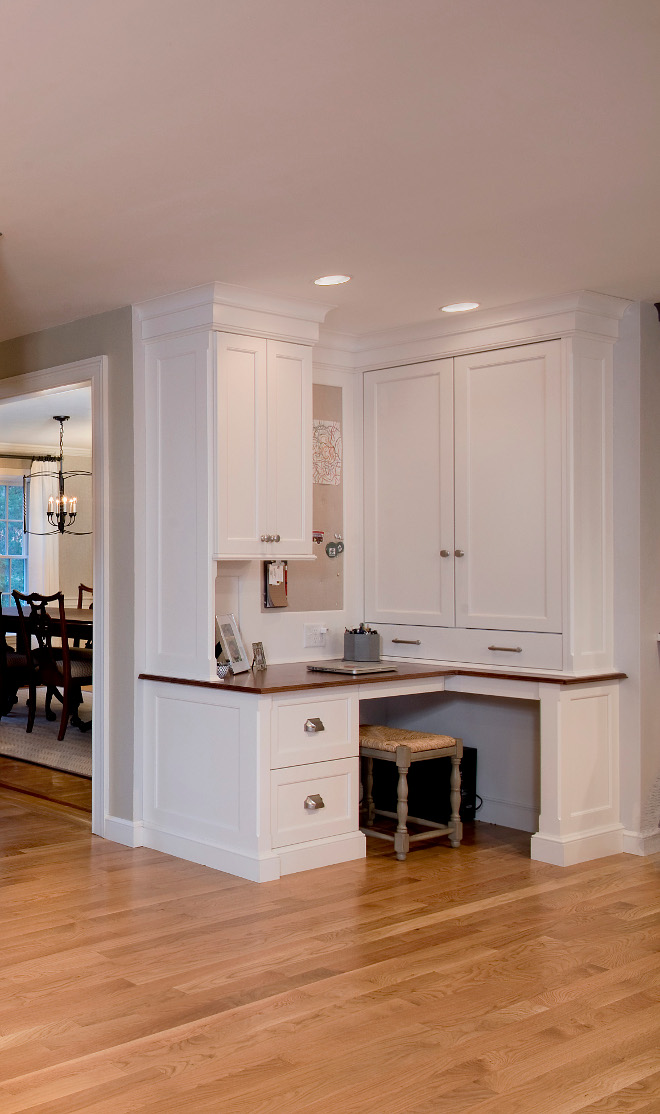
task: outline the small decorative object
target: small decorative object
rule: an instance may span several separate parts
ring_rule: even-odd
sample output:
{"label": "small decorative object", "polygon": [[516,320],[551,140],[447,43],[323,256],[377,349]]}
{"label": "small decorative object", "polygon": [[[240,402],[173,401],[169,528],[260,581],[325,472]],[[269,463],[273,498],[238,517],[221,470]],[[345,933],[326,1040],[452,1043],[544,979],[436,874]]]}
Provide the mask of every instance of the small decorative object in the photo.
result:
{"label": "small decorative object", "polygon": [[233,673],[238,673],[246,671],[250,668],[237,623],[233,615],[216,616],[216,628],[217,640],[221,647],[223,663],[228,663]]}
{"label": "small decorative object", "polygon": [[253,657],[252,670],[264,670],[267,666],[264,650],[262,642],[252,643]]}
{"label": "small decorative object", "polygon": [[220,678],[224,678],[231,672],[231,668],[229,662],[217,662],[217,676]]}

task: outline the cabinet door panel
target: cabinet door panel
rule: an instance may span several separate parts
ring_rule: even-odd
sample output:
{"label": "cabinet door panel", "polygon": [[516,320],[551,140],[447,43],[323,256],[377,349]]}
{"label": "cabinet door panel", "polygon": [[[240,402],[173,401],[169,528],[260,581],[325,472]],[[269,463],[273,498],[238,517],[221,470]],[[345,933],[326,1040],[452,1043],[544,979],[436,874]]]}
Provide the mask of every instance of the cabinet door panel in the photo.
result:
{"label": "cabinet door panel", "polygon": [[266,341],[260,338],[220,335],[217,339],[217,448],[218,472],[218,552],[224,555],[255,555],[264,549],[260,537],[264,530],[266,495],[265,425],[266,417]]}
{"label": "cabinet door panel", "polygon": [[367,621],[452,625],[454,621],[453,556],[441,557],[441,549],[453,554],[453,415],[452,359],[445,359],[412,366],[368,373],[365,377],[365,599]]}
{"label": "cabinet door panel", "polygon": [[455,362],[455,497],[456,548],[465,554],[456,558],[456,626],[491,629],[561,632],[561,493],[562,487],[561,370],[559,341],[458,358]]}
{"label": "cabinet door panel", "polygon": [[300,345],[268,341],[268,490],[267,533],[280,536],[280,541],[272,546],[272,554],[308,554],[311,549],[311,469],[312,417],[311,350]]}

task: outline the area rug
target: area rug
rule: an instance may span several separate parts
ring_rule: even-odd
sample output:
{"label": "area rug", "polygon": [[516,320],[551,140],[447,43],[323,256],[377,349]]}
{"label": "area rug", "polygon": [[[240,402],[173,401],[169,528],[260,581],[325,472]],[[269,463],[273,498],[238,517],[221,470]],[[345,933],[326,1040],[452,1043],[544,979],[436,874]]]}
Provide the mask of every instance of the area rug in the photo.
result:
{"label": "area rug", "polygon": [[[24,691],[19,692],[19,699],[9,715],[0,719],[0,754],[7,757],[20,759],[53,769],[92,778],[92,732],[81,733],[77,728],[69,726],[62,741],[57,741],[61,707],[55,699],[51,705],[57,716],[55,721],[46,721],[44,711],[45,689],[37,691],[37,710],[32,733],[26,733],[27,715]],[[84,692],[80,712],[81,720],[91,720],[91,693]]]}

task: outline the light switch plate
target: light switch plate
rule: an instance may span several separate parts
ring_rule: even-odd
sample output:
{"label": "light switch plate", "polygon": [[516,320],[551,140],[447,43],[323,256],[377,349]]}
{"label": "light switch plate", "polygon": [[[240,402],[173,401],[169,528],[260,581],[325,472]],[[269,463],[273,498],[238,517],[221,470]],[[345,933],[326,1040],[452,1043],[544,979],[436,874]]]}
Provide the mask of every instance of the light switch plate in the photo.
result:
{"label": "light switch plate", "polygon": [[328,628],[322,625],[305,623],[304,626],[304,648],[325,647]]}

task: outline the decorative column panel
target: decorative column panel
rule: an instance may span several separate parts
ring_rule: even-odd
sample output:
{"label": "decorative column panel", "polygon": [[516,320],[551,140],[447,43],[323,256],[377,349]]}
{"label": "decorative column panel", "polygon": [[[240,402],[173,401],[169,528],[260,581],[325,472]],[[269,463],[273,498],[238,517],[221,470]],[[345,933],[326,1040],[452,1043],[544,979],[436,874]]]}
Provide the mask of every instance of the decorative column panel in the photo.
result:
{"label": "decorative column panel", "polygon": [[145,555],[145,669],[150,672],[205,680],[214,675],[210,525],[212,520],[213,377],[211,373],[210,336],[207,330],[147,343],[145,365]]}
{"label": "decorative column panel", "polygon": [[541,708],[541,811],[538,833],[532,837],[532,858],[557,865],[569,865],[621,852],[623,845],[623,827],[619,819],[619,764],[618,685],[605,683],[592,683],[581,685],[539,685]]}

